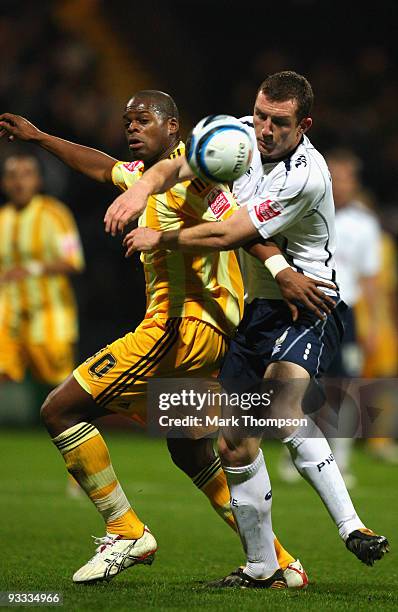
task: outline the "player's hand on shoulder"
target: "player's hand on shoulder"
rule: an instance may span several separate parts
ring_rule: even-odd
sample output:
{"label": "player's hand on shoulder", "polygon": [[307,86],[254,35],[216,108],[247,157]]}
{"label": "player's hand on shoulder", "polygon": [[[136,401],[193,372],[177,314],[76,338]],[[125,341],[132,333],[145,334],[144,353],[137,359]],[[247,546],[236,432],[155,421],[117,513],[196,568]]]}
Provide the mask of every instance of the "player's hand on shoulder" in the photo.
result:
{"label": "player's hand on shoulder", "polygon": [[27,141],[33,141],[41,133],[40,130],[25,118],[21,116],[9,113],[0,114],[0,137],[7,137],[10,142],[16,139]]}
{"label": "player's hand on shoulder", "polygon": [[297,304],[299,303],[317,315],[319,319],[324,320],[326,316],[330,314],[335,305],[335,301],[329,296],[324,293],[319,287],[325,287],[333,290],[337,289],[334,284],[313,279],[295,271],[289,267],[278,273],[275,278],[284,299],[291,310],[293,321],[297,320],[299,312]]}
{"label": "player's hand on shoulder", "polygon": [[132,230],[126,235],[123,241],[123,245],[127,250],[125,256],[126,258],[131,256],[135,251],[150,251],[158,249],[161,237],[161,233],[153,229],[144,227],[140,227]]}

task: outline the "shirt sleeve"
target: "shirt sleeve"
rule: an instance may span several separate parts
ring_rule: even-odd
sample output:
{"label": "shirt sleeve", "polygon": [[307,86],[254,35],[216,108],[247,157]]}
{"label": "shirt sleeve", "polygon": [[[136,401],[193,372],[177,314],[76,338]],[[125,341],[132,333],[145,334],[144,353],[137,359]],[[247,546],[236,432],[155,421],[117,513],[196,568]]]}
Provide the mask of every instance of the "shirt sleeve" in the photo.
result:
{"label": "shirt sleeve", "polygon": [[112,179],[113,183],[117,186],[123,191],[125,191],[141,178],[144,171],[144,163],[141,161],[134,161],[132,162],[118,162],[113,166],[112,171]]}
{"label": "shirt sleeve", "polygon": [[74,218],[70,210],[62,203],[54,200],[49,207],[49,219],[48,230],[51,234],[51,242],[53,246],[53,256],[67,263],[79,271],[83,270],[85,265],[83,249],[78,229]]}
{"label": "shirt sleeve", "polygon": [[276,175],[267,193],[255,197],[247,206],[252,223],[263,238],[268,238],[283,231],[306,215],[309,211],[315,207],[325,189],[324,184],[313,180],[309,182],[310,164],[303,163],[287,172],[282,168]]}
{"label": "shirt sleeve", "polygon": [[360,277],[371,277],[376,275],[379,273],[381,266],[381,239],[382,239],[380,226],[377,220],[370,216],[366,216],[361,221],[359,229],[362,239],[362,248],[358,258],[358,272]]}

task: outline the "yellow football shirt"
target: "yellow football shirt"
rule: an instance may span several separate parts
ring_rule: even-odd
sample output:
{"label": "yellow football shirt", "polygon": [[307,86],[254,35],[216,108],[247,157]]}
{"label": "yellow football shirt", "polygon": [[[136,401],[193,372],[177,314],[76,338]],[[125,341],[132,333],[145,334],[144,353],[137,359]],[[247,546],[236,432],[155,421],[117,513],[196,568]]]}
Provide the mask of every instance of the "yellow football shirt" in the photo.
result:
{"label": "yellow football shirt", "polygon": [[[230,335],[235,329],[240,321],[243,305],[243,284],[236,255],[233,251],[196,255],[170,250],[159,250],[141,254],[141,260],[144,266],[147,296],[147,307],[146,318],[162,316],[167,317],[192,317],[211,324],[224,333]],[[139,225],[163,231],[192,226],[202,222],[223,220],[229,217],[237,205],[229,189],[223,185],[217,185],[197,179],[179,183],[165,193],[149,197],[146,209],[139,220]],[[125,190],[136,182],[144,173],[144,165],[142,161],[129,162],[119,162],[114,166],[112,174],[114,184]],[[169,157],[173,158],[185,154],[184,145],[181,141]]]}
{"label": "yellow football shirt", "polygon": [[[377,299],[377,319],[376,323],[377,335],[374,339],[375,344],[373,352],[369,355],[365,355],[365,360],[363,376],[368,377],[398,376],[398,338],[395,307],[398,283],[397,276],[398,251],[393,236],[384,230],[381,239],[381,267],[378,276]],[[364,337],[369,324],[369,314],[366,302],[362,297],[355,306],[355,312],[359,338]]]}
{"label": "yellow football shirt", "polygon": [[[50,264],[61,259],[71,264],[79,271],[85,266],[79,234],[72,214],[65,205],[52,197],[44,195],[36,195],[23,210],[18,210],[11,204],[4,205],[0,210],[0,274],[16,266],[23,266],[34,260]],[[0,285],[0,326],[8,329],[9,334],[17,339],[23,326],[25,340],[34,343],[49,343],[53,341],[76,342],[78,333],[78,327],[74,294],[67,275],[53,275],[31,276],[23,280],[10,282]]]}

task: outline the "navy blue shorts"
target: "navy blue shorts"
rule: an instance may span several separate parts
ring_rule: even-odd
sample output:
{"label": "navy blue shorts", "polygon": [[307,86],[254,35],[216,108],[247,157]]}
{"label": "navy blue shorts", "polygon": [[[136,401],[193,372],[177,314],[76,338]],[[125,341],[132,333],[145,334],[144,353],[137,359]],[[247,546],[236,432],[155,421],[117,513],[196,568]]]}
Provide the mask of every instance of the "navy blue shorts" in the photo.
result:
{"label": "navy blue shorts", "polygon": [[305,309],[301,309],[297,322],[292,322],[290,309],[284,300],[255,299],[250,304],[246,304],[243,317],[223,362],[219,377],[226,390],[243,391],[253,387],[263,379],[266,368],[271,362],[285,361],[295,363],[303,367],[313,377],[318,378],[326,372],[338,349],[344,334],[344,322],[347,305],[340,298],[331,314],[324,321],[320,320],[315,314]]}

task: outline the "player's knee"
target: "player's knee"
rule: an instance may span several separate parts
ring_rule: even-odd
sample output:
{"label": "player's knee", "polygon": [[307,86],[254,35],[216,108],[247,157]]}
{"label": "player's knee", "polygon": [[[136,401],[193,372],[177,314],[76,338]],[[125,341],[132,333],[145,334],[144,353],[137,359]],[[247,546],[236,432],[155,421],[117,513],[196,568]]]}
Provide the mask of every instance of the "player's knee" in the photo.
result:
{"label": "player's knee", "polygon": [[73,404],[64,393],[63,385],[61,384],[48,394],[40,410],[40,416],[43,423],[51,435],[57,435],[69,427],[82,420],[79,413],[76,415],[73,408]]}
{"label": "player's knee", "polygon": [[48,428],[53,425],[54,425],[57,419],[58,412],[57,407],[57,388],[49,393],[46,398],[41,407],[40,414],[41,419],[45,426]]}
{"label": "player's knee", "polygon": [[237,465],[237,461],[241,458],[240,457],[239,449],[230,444],[223,438],[218,441],[218,450],[221,461],[222,464],[228,466],[233,466]]}
{"label": "player's knee", "polygon": [[204,438],[196,440],[185,438],[179,438],[167,437],[167,443],[169,452],[174,464],[187,474],[191,478],[195,476],[204,468],[213,462],[216,457],[214,450],[212,439]]}
{"label": "player's knee", "polygon": [[82,422],[90,422],[94,419],[105,415],[104,411],[97,408],[90,395],[82,389],[72,375],[52,391],[48,395],[41,408],[41,419],[51,435],[56,436],[72,426]]}
{"label": "player's knee", "polygon": [[237,443],[222,437],[218,441],[218,450],[222,464],[226,466],[237,467],[245,466],[251,464],[254,460],[257,454],[254,448],[244,443]]}

